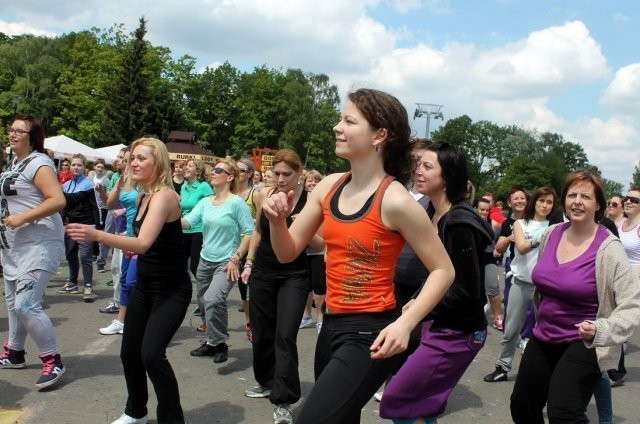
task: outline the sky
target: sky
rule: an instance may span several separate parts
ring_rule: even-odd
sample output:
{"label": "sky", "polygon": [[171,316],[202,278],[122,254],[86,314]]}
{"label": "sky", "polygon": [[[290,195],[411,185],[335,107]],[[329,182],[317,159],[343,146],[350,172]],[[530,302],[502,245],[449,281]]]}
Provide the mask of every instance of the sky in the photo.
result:
{"label": "sky", "polygon": [[628,186],[640,155],[640,48],[640,3],[635,0],[604,1],[580,0],[270,0],[68,0],[44,2],[37,0],[3,0],[0,6],[0,32],[10,35],[28,33],[53,36],[94,27],[105,29],[121,22],[129,32],[135,30],[142,15],[148,20],[148,41],[170,48],[175,58],[187,54],[197,58],[199,70],[226,62],[245,72],[262,65],[277,69],[299,68],[306,72],[326,74],[339,88],[342,99],[353,88],[372,87],[388,91],[402,101],[407,109],[415,136],[426,136],[427,117],[413,118],[417,103],[442,105],[442,119],[429,118],[431,132],[448,120],[467,114],[473,121],[488,120],[500,125],[514,125],[562,134],[566,141],[581,143],[591,163],[598,166],[605,177]]}

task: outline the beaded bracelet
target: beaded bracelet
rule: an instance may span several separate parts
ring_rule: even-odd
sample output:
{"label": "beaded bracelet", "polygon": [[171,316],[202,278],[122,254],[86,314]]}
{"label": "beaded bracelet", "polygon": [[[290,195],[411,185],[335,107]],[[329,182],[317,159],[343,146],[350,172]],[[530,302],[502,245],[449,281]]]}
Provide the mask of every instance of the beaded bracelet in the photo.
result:
{"label": "beaded bracelet", "polygon": [[230,258],[230,262],[231,262],[235,265],[240,265],[240,260],[237,258],[233,256]]}

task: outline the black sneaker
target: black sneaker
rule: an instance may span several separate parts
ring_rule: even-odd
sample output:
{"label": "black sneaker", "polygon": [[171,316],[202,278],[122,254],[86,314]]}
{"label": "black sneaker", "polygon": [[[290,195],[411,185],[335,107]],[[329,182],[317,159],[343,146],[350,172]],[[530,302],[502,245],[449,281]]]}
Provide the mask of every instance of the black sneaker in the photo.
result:
{"label": "black sneaker", "polygon": [[106,307],[100,308],[99,307],[99,311],[100,313],[111,314],[117,314],[119,311],[119,307],[115,305],[115,303],[114,302],[110,302]]}
{"label": "black sneaker", "polygon": [[43,361],[41,375],[36,383],[36,388],[41,389],[49,387],[56,383],[62,376],[66,370],[61,361],[59,354],[49,354],[40,356],[40,359]]}
{"label": "black sneaker", "polygon": [[79,292],[77,284],[74,284],[70,282],[66,282],[65,285],[56,291],[57,293],[66,294],[79,294]]}
{"label": "black sneaker", "polygon": [[496,382],[507,381],[507,371],[498,366],[497,366],[494,372],[491,373],[485,376],[483,380],[486,382]]}
{"label": "black sneaker", "polygon": [[191,351],[189,355],[199,357],[210,356],[214,356],[217,352],[217,350],[215,346],[213,346],[209,345],[206,341],[203,341],[200,347],[196,349]]}
{"label": "black sneaker", "polygon": [[9,348],[8,343],[4,343],[4,348],[5,352],[0,356],[0,369],[22,369],[26,367],[25,356],[25,350],[17,351]]}
{"label": "black sneaker", "polygon": [[222,363],[227,361],[228,359],[228,346],[226,343],[222,343],[216,346],[215,347],[216,351],[213,358],[213,362],[216,363]]}

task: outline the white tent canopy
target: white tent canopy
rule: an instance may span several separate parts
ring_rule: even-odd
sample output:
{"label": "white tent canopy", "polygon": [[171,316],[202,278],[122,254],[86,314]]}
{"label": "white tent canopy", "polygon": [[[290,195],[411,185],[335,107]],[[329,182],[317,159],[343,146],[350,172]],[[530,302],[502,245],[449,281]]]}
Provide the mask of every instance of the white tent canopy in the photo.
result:
{"label": "white tent canopy", "polygon": [[107,163],[112,164],[114,163],[117,156],[121,149],[127,147],[123,144],[118,144],[114,145],[95,149],[98,153],[102,155]]}
{"label": "white tent canopy", "polygon": [[80,153],[85,156],[87,160],[94,161],[99,158],[104,158],[102,154],[94,149],[70,138],[64,135],[59,135],[46,138],[44,144],[45,149],[49,149],[54,152],[54,158],[59,159],[70,159],[75,154]]}

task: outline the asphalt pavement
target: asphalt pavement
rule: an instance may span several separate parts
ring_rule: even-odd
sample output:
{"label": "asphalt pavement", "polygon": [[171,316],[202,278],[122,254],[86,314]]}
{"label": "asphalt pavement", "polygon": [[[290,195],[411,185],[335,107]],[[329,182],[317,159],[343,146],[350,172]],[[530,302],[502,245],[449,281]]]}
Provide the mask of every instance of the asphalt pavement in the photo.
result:
{"label": "asphalt pavement", "polygon": [[[41,368],[33,341],[27,338],[27,369],[0,369],[0,424],[17,423],[69,424],[92,423],[109,423],[123,414],[126,391],[119,354],[121,335],[105,336],[99,334],[98,328],[107,326],[115,316],[99,313],[98,308],[107,305],[112,295],[112,287],[107,285],[111,273],[94,274],[97,299],[92,303],[83,303],[81,295],[57,294],[56,290],[64,284],[68,271],[64,262],[46,291],[45,307],[56,329],[62,360],[67,370],[60,384],[51,390],[37,391],[34,385]],[[190,313],[195,306],[195,297],[182,325],[168,349],[167,354],[179,381],[182,402],[187,422],[193,424],[216,423],[272,423],[273,408],[267,399],[251,399],[244,396],[244,390],[254,385],[251,347],[245,336],[244,314],[238,311],[240,304],[239,292],[234,287],[229,299],[230,348],[228,362],[214,365],[211,358],[193,358],[188,353],[199,346],[205,335],[195,331],[199,319]],[[510,423],[509,398],[515,376],[512,372],[507,382],[484,383],[482,377],[493,370],[500,343],[500,333],[491,327],[487,342],[452,394],[446,411],[439,419],[440,423],[472,424],[487,423]],[[629,344],[626,361],[628,373],[624,385],[613,388],[615,423],[640,423],[640,416],[635,407],[640,389],[638,364],[640,360],[640,337],[636,334]],[[300,329],[298,337],[299,356],[303,398],[293,406],[294,415],[313,385],[313,355],[317,334],[315,328]],[[378,417],[378,403],[372,400],[362,410],[362,424],[391,423]],[[8,327],[6,306],[0,307],[0,336],[6,341]],[[149,382],[149,419],[154,424],[156,402],[152,387]],[[595,405],[592,401],[587,412],[592,423],[598,423]],[[520,357],[519,352],[513,368],[517,370]]]}

